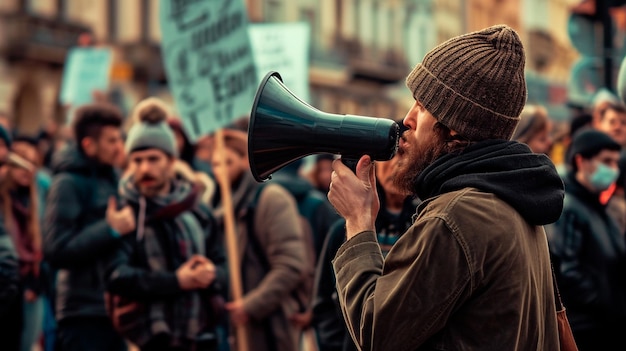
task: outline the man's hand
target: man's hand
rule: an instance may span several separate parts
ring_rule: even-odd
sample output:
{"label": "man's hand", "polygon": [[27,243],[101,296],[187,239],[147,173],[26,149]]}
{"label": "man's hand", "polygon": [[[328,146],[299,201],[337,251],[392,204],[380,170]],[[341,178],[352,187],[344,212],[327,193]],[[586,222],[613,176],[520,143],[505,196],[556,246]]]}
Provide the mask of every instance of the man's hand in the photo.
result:
{"label": "man's hand", "polygon": [[376,182],[374,164],[369,156],[365,155],[359,161],[356,168],[356,174],[353,172],[339,160],[333,161],[333,170],[328,198],[331,203],[339,214],[346,220],[346,228],[347,240],[360,232],[369,230],[374,232],[375,228],[375,221],[380,207],[380,203],[376,188]]}
{"label": "man's hand", "polygon": [[106,220],[110,227],[114,230],[122,235],[125,235],[133,232],[136,228],[136,222],[135,215],[131,207],[127,205],[119,211],[117,208],[117,201],[112,195],[109,199],[107,208],[106,213]]}
{"label": "man's hand", "polygon": [[210,260],[203,256],[199,255],[194,255],[187,261],[177,269],[176,274],[181,289],[188,290],[205,289],[215,280],[216,274],[216,269],[214,264]]}
{"label": "man's hand", "polygon": [[230,317],[232,321],[235,326],[239,326],[247,324],[249,321],[249,317],[248,313],[244,310],[243,300],[237,300],[235,301],[226,303],[226,309],[229,313]]}

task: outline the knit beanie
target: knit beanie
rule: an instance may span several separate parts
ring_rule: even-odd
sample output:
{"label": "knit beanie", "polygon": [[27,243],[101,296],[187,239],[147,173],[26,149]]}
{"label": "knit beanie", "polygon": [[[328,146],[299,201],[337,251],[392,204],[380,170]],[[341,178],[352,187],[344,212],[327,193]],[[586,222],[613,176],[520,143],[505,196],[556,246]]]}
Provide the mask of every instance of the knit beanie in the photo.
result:
{"label": "knit beanie", "polygon": [[471,141],[478,141],[488,139],[510,139],[519,121],[519,116],[525,104],[527,95],[524,75],[525,53],[519,37],[513,29],[505,25],[499,25],[452,38],[436,47],[424,56],[423,63],[418,63],[406,79],[407,86],[412,92],[415,99],[441,123]]}
{"label": "knit beanie", "polygon": [[593,129],[584,129],[575,135],[572,141],[568,158],[571,166],[574,166],[575,155],[580,154],[583,158],[588,159],[598,154],[604,150],[620,151],[622,147],[606,133]]}
{"label": "knit beanie", "polygon": [[161,150],[167,154],[174,157],[178,157],[176,141],[174,134],[166,121],[167,117],[167,111],[164,104],[159,100],[155,98],[148,98],[137,105],[133,114],[135,121],[128,133],[125,145],[126,153],[130,154],[134,151],[156,148]]}

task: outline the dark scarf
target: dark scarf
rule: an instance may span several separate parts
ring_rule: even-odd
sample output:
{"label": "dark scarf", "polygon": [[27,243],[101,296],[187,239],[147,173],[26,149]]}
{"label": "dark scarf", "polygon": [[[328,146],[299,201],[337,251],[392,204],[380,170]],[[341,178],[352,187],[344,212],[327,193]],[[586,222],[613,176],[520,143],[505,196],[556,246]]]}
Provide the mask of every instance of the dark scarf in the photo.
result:
{"label": "dark scarf", "polygon": [[[171,190],[169,194],[148,199],[139,194],[133,183],[131,177],[122,181],[120,187],[120,195],[127,201],[138,204],[137,232],[136,239],[142,243],[146,253],[148,266],[151,271],[165,271],[169,270],[167,262],[170,257],[176,267],[183,263],[196,254],[205,256],[205,244],[204,231],[191,209],[195,206],[198,194],[197,190],[191,183],[181,179],[172,180]],[[142,337],[144,342],[148,340],[153,336],[163,333],[170,335],[174,346],[185,340],[195,340],[204,326],[206,316],[199,291],[183,292],[168,302],[156,301],[150,304],[148,313],[142,315],[140,323],[150,331]],[[167,235],[170,243],[175,243],[175,247],[163,247],[163,241],[158,238],[163,235]],[[155,228],[167,228],[162,231],[155,230]],[[168,221],[173,226],[165,226]]]}
{"label": "dark scarf", "polygon": [[563,206],[564,190],[563,183],[550,159],[545,155],[532,153],[526,145],[513,141],[489,140],[470,145],[461,152],[442,156],[424,170],[417,178],[415,184],[416,194],[423,200],[442,194],[470,187],[494,194],[517,210],[531,225],[544,225],[555,222],[560,216]]}

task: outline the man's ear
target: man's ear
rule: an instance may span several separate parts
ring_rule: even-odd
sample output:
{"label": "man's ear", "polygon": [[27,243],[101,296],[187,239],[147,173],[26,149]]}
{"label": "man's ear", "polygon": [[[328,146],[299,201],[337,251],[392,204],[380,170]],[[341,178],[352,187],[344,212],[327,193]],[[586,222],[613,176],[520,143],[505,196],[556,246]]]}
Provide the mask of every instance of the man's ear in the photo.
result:
{"label": "man's ear", "polygon": [[97,151],[97,145],[95,140],[91,137],[86,137],[81,140],[80,144],[82,149],[85,153],[87,156],[92,157],[96,155]]}

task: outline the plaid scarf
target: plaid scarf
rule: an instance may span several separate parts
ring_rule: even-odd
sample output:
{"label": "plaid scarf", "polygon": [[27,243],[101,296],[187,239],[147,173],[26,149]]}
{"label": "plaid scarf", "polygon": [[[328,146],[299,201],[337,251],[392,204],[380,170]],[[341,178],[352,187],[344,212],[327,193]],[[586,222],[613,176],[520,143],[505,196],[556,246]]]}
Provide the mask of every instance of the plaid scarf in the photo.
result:
{"label": "plaid scarf", "polygon": [[[168,259],[177,267],[185,262],[195,254],[205,255],[205,246],[204,231],[194,214],[190,211],[196,203],[197,191],[190,183],[182,180],[175,180],[172,184],[172,191],[167,195],[147,199],[137,192],[131,179],[125,179],[121,185],[121,196],[125,199],[139,204],[136,239],[144,247],[149,269],[153,272],[168,271]],[[172,346],[180,345],[186,341],[195,340],[201,331],[204,312],[202,305],[200,293],[196,291],[181,292],[174,300],[150,302],[144,314],[137,316],[142,321],[135,321],[136,325],[143,325],[139,340],[134,340],[140,345],[159,334],[166,334],[170,336],[172,341]],[[173,244],[171,248],[164,244],[163,235],[167,236],[166,241]]]}

